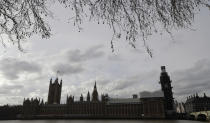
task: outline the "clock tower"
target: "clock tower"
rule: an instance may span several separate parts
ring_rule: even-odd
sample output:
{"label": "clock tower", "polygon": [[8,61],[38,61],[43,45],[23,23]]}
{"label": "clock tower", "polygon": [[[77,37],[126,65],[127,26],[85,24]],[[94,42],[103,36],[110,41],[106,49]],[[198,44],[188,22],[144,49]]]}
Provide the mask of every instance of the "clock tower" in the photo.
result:
{"label": "clock tower", "polygon": [[165,66],[161,66],[161,71],[160,80],[161,88],[164,94],[164,105],[165,111],[167,116],[171,114],[171,116],[174,112],[174,101],[172,89],[170,77],[166,71]]}

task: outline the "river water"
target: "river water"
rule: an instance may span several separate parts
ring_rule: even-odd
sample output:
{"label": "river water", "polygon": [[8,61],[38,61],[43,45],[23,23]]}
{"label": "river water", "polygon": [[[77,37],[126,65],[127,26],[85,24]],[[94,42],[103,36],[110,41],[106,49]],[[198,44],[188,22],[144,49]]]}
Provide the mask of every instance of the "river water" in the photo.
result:
{"label": "river water", "polygon": [[0,123],[203,123],[199,121],[182,120],[7,120],[3,121],[0,121]]}

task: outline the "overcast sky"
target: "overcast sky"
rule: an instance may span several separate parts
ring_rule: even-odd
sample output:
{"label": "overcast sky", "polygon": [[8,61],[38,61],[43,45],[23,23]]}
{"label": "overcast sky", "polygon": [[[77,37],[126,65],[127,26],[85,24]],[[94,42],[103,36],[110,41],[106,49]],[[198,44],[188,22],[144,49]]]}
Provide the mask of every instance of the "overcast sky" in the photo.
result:
{"label": "overcast sky", "polygon": [[85,22],[80,26],[84,29],[79,33],[77,28],[73,26],[73,22],[69,20],[70,16],[69,12],[58,5],[52,5],[51,9],[54,14],[54,19],[48,20],[52,28],[52,37],[48,39],[41,39],[40,36],[35,36],[27,40],[23,45],[26,53],[19,52],[15,46],[8,46],[6,49],[1,46],[0,55],[0,104],[22,104],[23,98],[40,97],[47,101],[48,88],[50,78],[56,79],[56,71],[60,70],[59,79],[63,78],[62,99],[62,103],[65,103],[67,94],[71,94],[78,98],[82,93],[85,97],[88,91],[92,92],[95,80],[97,84],[99,94],[107,93],[112,97],[123,98],[132,96],[132,94],[138,94],[143,91],[153,91],[160,90],[159,80],[160,72],[160,66],[164,65],[171,78],[175,98],[180,101],[185,101],[186,97],[197,92],[201,95],[205,92],[210,97],[210,40],[210,11],[207,9],[203,9],[195,16],[195,20],[191,29],[173,30],[173,38],[169,35],[165,33],[152,35],[147,41],[152,49],[154,57],[150,58],[142,45],[142,39],[138,40],[136,49],[133,49],[126,41],[122,40],[114,42],[115,52],[111,53],[110,44],[112,36],[112,32],[108,26],[99,24],[96,22]]}

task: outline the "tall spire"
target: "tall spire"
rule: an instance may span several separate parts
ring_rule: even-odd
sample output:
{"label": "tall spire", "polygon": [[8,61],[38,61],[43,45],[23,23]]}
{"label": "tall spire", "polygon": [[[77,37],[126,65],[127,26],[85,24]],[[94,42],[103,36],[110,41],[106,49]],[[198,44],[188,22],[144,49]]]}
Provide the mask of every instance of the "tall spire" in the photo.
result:
{"label": "tall spire", "polygon": [[207,97],[205,93],[204,92],[204,97]]}
{"label": "tall spire", "polygon": [[48,94],[48,102],[47,100],[48,104],[52,104],[57,103],[55,104],[60,104],[61,93],[62,87],[62,79],[59,85],[59,82],[57,77],[54,82],[55,83],[52,83],[52,79],[51,77],[50,82]]}
{"label": "tall spire", "polygon": [[98,96],[97,88],[96,84],[96,80],[95,83],[92,95],[92,101],[94,102],[98,102],[99,101]]}
{"label": "tall spire", "polygon": [[198,93],[196,91],[196,97],[198,97]]}
{"label": "tall spire", "polygon": [[42,98],[41,105],[44,105],[44,102]]}
{"label": "tall spire", "polygon": [[174,101],[172,89],[170,77],[166,71],[166,70],[165,66],[161,66],[160,82],[161,86],[161,90],[163,91],[164,95],[164,106],[166,113],[166,115],[171,115],[171,112],[174,112]]}
{"label": "tall spire", "polygon": [[67,105],[68,101],[68,97],[69,98],[67,93],[66,102]]}
{"label": "tall spire", "polygon": [[95,89],[97,89],[96,82],[95,80],[94,90]]}
{"label": "tall spire", "polygon": [[89,90],[87,96],[87,101],[90,102],[90,95]]}
{"label": "tall spire", "polygon": [[81,94],[80,98],[80,102],[83,102],[83,95]]}
{"label": "tall spire", "polygon": [[54,83],[58,83],[58,77],[56,78]]}

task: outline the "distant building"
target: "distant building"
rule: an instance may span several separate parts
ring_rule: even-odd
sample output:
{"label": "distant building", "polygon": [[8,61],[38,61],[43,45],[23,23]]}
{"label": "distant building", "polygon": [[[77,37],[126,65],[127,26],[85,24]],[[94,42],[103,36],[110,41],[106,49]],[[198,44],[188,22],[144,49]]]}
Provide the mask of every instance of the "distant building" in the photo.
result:
{"label": "distant building", "polygon": [[106,109],[107,113],[111,118],[111,116],[115,117],[136,118],[142,118],[143,109],[142,105],[143,107],[141,100],[138,98],[110,98],[106,104]]}
{"label": "distant building", "polygon": [[174,100],[173,95],[171,83],[172,81],[171,82],[170,77],[166,71],[165,66],[161,66],[161,70],[160,81],[159,83],[161,84],[161,88],[163,92],[164,96],[164,104],[165,112],[167,117],[173,117],[175,112]]}
{"label": "distant building", "polygon": [[161,69],[162,70],[160,78],[161,87],[162,87],[160,91],[153,92],[142,92],[140,98],[134,93],[133,98],[112,98],[107,95],[109,94],[102,94],[100,100],[99,97],[96,82],[95,82],[91,96],[89,90],[85,99],[82,94],[78,101],[73,98],[75,97],[71,95],[67,95],[66,104],[60,104],[61,93],[62,83],[62,79],[59,84],[57,77],[54,83],[52,83],[52,78],[50,81],[48,97],[48,101],[44,105],[44,102],[39,99],[28,99],[24,100],[23,105],[23,118],[44,118],[48,117],[53,118],[57,117],[68,118],[163,118],[168,117],[169,112],[174,110],[173,107],[173,96],[170,78],[165,70],[165,66],[162,66]]}
{"label": "distant building", "polygon": [[142,116],[145,118],[165,118],[164,101],[164,95],[162,91],[163,90],[160,90],[152,92],[144,91],[140,93],[140,98],[142,102],[143,108],[143,112]]}
{"label": "distant building", "polygon": [[59,85],[58,78],[56,78],[54,83],[52,83],[52,78],[50,81],[49,90],[48,95],[48,99],[47,103],[50,104],[60,104],[61,96],[62,84],[62,80],[61,80]]}
{"label": "distant building", "polygon": [[191,96],[187,97],[187,99],[185,103],[185,109],[187,113],[197,112],[202,111],[209,111],[210,109],[210,97],[206,96],[205,92],[203,97],[199,97],[197,93],[196,94],[196,95]]}
{"label": "distant building", "polygon": [[145,118],[164,118],[166,117],[165,113],[164,104],[164,98],[162,97],[151,97],[149,98],[141,98],[142,103],[143,107],[143,111],[142,116]]}
{"label": "distant building", "polygon": [[97,87],[96,88],[96,83],[95,81],[94,89],[92,95],[92,102],[98,102],[99,101]]}
{"label": "distant building", "polygon": [[23,111],[22,110],[22,106],[20,105],[13,106],[7,105],[3,105],[5,106],[0,106],[0,120],[15,120],[21,115]]}
{"label": "distant building", "polygon": [[43,99],[41,102],[41,100],[37,98],[33,99],[35,98],[28,99],[30,98],[26,99],[24,99],[23,104],[23,109],[22,107],[23,113],[23,114],[26,118],[29,117],[33,116],[34,115],[39,114],[40,110],[40,106],[43,106],[44,104]]}

